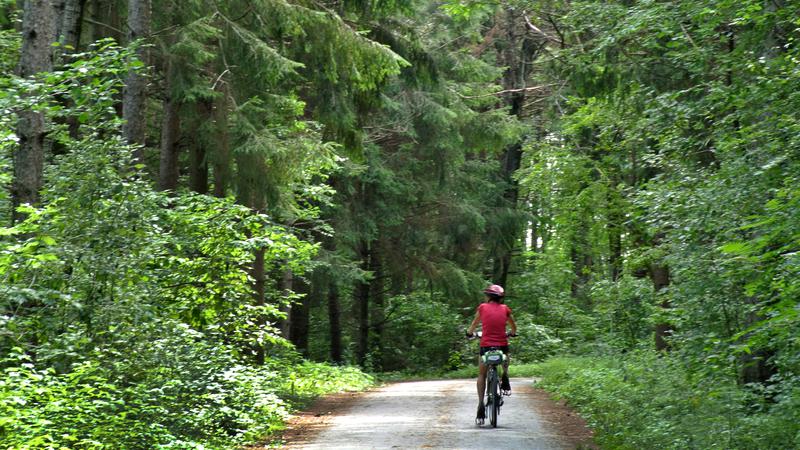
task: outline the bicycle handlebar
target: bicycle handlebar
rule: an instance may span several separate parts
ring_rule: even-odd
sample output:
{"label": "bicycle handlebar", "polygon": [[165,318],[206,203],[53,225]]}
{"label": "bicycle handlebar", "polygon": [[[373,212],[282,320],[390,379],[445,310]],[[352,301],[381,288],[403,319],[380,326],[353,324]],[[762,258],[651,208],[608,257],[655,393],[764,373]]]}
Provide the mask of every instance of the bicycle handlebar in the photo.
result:
{"label": "bicycle handlebar", "polygon": [[[482,337],[482,331],[477,331],[477,332],[470,334],[468,333],[466,334],[467,338],[471,340],[476,339]],[[506,332],[506,336],[509,337],[517,337],[520,335],[516,334],[512,334],[511,332]]]}

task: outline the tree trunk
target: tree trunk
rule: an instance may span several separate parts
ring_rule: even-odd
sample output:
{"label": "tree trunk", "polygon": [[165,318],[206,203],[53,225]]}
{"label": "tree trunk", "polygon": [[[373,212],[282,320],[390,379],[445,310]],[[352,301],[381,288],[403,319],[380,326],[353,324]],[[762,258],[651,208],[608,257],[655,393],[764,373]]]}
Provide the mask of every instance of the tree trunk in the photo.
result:
{"label": "tree trunk", "polygon": [[91,27],[89,35],[91,41],[109,37],[118,42],[122,42],[125,35],[122,30],[123,27],[120,15],[120,9],[117,0],[94,0],[88,3],[91,9],[92,16]]}
{"label": "tree trunk", "polygon": [[[312,299],[309,283],[299,278],[294,284],[296,294],[301,294],[301,298],[292,305],[291,310],[291,318],[289,335],[292,342],[301,355],[308,356],[309,346],[309,327],[311,299]],[[312,288],[319,290],[316,286]]]}
{"label": "tree trunk", "polygon": [[75,52],[78,48],[81,34],[84,9],[87,0],[64,0],[63,5],[60,30],[59,35],[59,41],[63,52],[68,53]]}
{"label": "tree trunk", "polygon": [[213,104],[209,101],[202,100],[197,103],[197,118],[194,122],[190,149],[189,154],[189,179],[190,189],[195,192],[205,195],[208,191],[208,168],[206,146],[206,141],[203,137],[201,131],[202,124],[211,119],[213,108]]}
{"label": "tree trunk", "polygon": [[[58,15],[57,21],[58,29],[57,36],[60,45],[56,53],[54,65],[58,66],[63,65],[67,60],[67,56],[77,51],[80,38],[83,20],[83,16],[86,0],[62,0],[59,4],[57,11]],[[80,122],[77,116],[73,115],[63,119],[63,123],[67,124],[69,136],[76,141],[79,137]],[[67,150],[64,146],[54,142],[52,149],[54,155],[65,154]],[[65,107],[69,107],[73,106],[71,101],[64,99],[62,101]]]}
{"label": "tree trunk", "polygon": [[[251,270],[251,275],[253,279],[253,295],[254,305],[261,307],[265,306],[266,301],[265,296],[265,252],[263,249],[255,250],[255,256]],[[266,350],[263,343],[255,342],[255,354],[256,364],[263,365],[266,359]],[[267,319],[263,314],[258,314],[257,326],[262,330],[267,325]]]}
{"label": "tree trunk", "polygon": [[608,234],[610,251],[610,258],[609,262],[610,270],[609,276],[612,281],[618,281],[622,272],[622,245],[621,232],[619,227],[611,225],[609,225],[607,230]]}
{"label": "tree trunk", "polygon": [[574,278],[571,287],[571,294],[573,298],[580,301],[585,305],[591,302],[590,301],[587,288],[590,280],[590,273],[593,262],[592,255],[586,252],[584,242],[573,242],[573,247],[571,251],[571,258],[573,266]]}
{"label": "tree trunk", "polygon": [[[756,383],[766,383],[776,372],[776,367],[769,361],[776,355],[772,349],[762,347],[753,349],[748,353],[744,353],[739,357],[740,369],[739,380],[741,384]],[[756,306],[758,301],[757,297],[750,296],[746,299],[746,303],[751,307],[750,311],[746,313],[744,326],[749,327],[763,320],[763,316],[759,314]],[[749,339],[751,335],[749,333],[741,338],[743,340]]]}
{"label": "tree trunk", "polygon": [[[667,266],[659,263],[653,263],[650,268],[650,274],[654,287],[656,296],[661,296],[660,308],[667,309],[671,307],[668,296],[664,290],[669,286],[670,280],[670,274]],[[660,323],[655,325],[655,344],[656,350],[661,351],[668,350],[669,346],[666,338],[671,335],[672,329],[668,323]]]}
{"label": "tree trunk", "polygon": [[[24,203],[35,204],[39,203],[39,191],[41,187],[44,162],[45,144],[45,118],[43,113],[27,110],[20,112],[17,130],[19,145],[14,155],[14,178],[12,186],[12,205],[16,207]],[[21,77],[28,77],[38,73],[52,71],[53,65],[53,53],[51,44],[56,41],[56,11],[50,0],[28,0],[23,3],[22,42],[18,71]],[[24,217],[14,210],[11,221],[19,221]]]}
{"label": "tree trunk", "polygon": [[385,315],[384,306],[385,300],[384,271],[383,262],[381,259],[381,247],[377,242],[372,248],[372,252],[370,258],[370,269],[374,277],[370,285],[372,305],[370,309],[371,322],[372,324],[370,336],[370,350],[373,354],[372,362],[373,364],[372,369],[378,371],[382,371],[384,366],[383,351],[384,328]]}
{"label": "tree trunk", "polygon": [[[622,271],[622,230],[624,219],[619,202],[616,202],[614,196],[610,188],[607,197],[608,219],[606,227],[610,252],[609,259],[609,276],[612,281],[616,281],[620,278]],[[616,184],[616,180],[613,180],[612,189]]]}
{"label": "tree trunk", "polygon": [[[506,68],[502,82],[504,90],[524,89],[530,68],[530,61],[537,55],[539,48],[527,35],[524,18],[521,10],[507,6],[503,14],[498,14],[498,20],[504,20],[505,24],[502,28],[505,32],[503,39],[497,39],[495,45],[499,59],[498,65]],[[524,224],[520,218],[513,217],[502,231],[502,235],[497,245],[493,259],[493,281],[497,284],[506,285],[513,252],[524,232]],[[522,159],[522,142],[516,142],[508,147],[503,154],[501,162],[502,175],[508,186],[504,195],[505,202],[504,207],[509,209],[514,216],[518,208],[519,186],[513,175],[520,168]],[[506,101],[510,108],[510,115],[520,119],[523,115],[523,106],[526,98],[524,90],[508,94]]]}
{"label": "tree trunk", "polygon": [[190,151],[189,181],[191,190],[200,194],[208,194],[208,167],[206,157],[206,150],[203,144],[199,142],[195,142]]}
{"label": "tree trunk", "polygon": [[586,217],[581,217],[571,240],[571,245],[570,256],[573,267],[574,278],[571,287],[571,294],[573,298],[580,301],[583,305],[587,306],[590,302],[588,291],[591,271],[594,261],[591,252],[591,246],[588,235],[589,231],[589,225]]}
{"label": "tree trunk", "polygon": [[[143,146],[145,142],[146,126],[146,90],[147,80],[143,70],[130,70],[127,75],[123,92],[123,117],[125,121],[123,125],[123,136],[129,144],[139,146],[134,152],[134,158],[139,164],[144,162]],[[150,33],[151,11],[150,0],[128,0],[128,42],[131,43],[137,40],[149,38]],[[145,46],[139,46],[136,51],[137,58],[147,67],[149,63],[148,51]]]}
{"label": "tree trunk", "polygon": [[214,196],[221,198],[225,197],[227,187],[229,183],[230,153],[230,148],[228,130],[228,93],[226,89],[220,88],[221,94],[215,101],[214,110],[214,118],[215,122],[214,131],[216,144],[212,159],[214,183]]}
{"label": "tree trunk", "polygon": [[[339,288],[337,280],[337,272],[334,266],[328,266],[320,274],[319,278],[315,280],[319,285],[319,292],[327,290],[327,307],[329,331],[329,346],[330,358],[333,363],[339,364],[343,362],[342,347],[342,333],[340,315],[341,310],[339,294]],[[324,235],[320,234],[316,240],[321,241],[324,253],[335,254],[336,250],[336,241],[334,237],[329,235]],[[330,186],[335,189],[337,188],[337,177],[334,176],[329,179]],[[335,228],[335,224],[331,222],[331,226]]]}
{"label": "tree trunk", "polygon": [[[369,350],[369,313],[370,281],[359,281],[354,291],[357,310],[358,326],[357,351],[356,358],[359,365],[364,366],[366,361]],[[366,241],[362,240],[359,245],[359,256],[361,260],[362,269],[366,271],[370,268],[370,252],[369,245]]]}
{"label": "tree trunk", "polygon": [[328,284],[328,315],[330,334],[330,355],[332,362],[339,364],[343,362],[342,351],[342,333],[340,319],[340,306],[338,285],[334,277],[330,277]]}
{"label": "tree trunk", "polygon": [[165,90],[164,111],[162,130],[159,175],[159,188],[162,190],[176,190],[178,186],[179,176],[179,151],[180,129],[180,101],[178,100],[173,88],[173,81],[176,75],[176,70],[175,65],[172,61],[168,61],[167,73]]}
{"label": "tree trunk", "polygon": [[[281,335],[284,339],[291,340],[291,322],[293,321],[292,312],[292,306],[288,303],[284,303],[279,306],[279,310],[284,314],[284,318],[279,323],[279,330]],[[287,298],[293,293],[294,275],[290,269],[281,270],[281,275],[279,289],[284,297]]]}

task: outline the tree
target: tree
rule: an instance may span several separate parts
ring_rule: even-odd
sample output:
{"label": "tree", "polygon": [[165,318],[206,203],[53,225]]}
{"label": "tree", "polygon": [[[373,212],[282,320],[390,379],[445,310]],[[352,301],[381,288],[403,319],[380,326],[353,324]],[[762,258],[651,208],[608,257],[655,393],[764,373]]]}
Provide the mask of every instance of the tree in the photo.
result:
{"label": "tree", "polygon": [[[147,72],[134,67],[127,75],[123,95],[122,106],[125,122],[123,126],[123,135],[129,144],[139,146],[135,152],[135,159],[140,163],[144,161],[144,155],[141,146],[145,145],[147,123],[145,111],[147,96]],[[149,63],[149,51],[145,40],[150,37],[151,9],[150,0],[128,0],[128,13],[127,18],[128,42],[139,44],[136,54],[138,60],[146,67]]]}
{"label": "tree", "polygon": [[[45,115],[40,111],[26,110],[19,113],[19,120],[17,130],[19,145],[14,155],[14,177],[12,189],[12,203],[14,207],[24,204],[38,204],[44,165],[46,142],[46,128]],[[53,54],[52,43],[56,41],[56,9],[50,0],[27,0],[23,3],[22,40],[18,72],[21,77],[30,77],[39,73],[51,71],[53,67]],[[12,212],[14,221],[20,220],[23,216],[16,211]]]}
{"label": "tree", "polygon": [[58,28],[58,41],[61,46],[68,51],[76,51],[79,47],[84,15],[86,0],[62,0],[59,10],[60,16],[60,21]]}

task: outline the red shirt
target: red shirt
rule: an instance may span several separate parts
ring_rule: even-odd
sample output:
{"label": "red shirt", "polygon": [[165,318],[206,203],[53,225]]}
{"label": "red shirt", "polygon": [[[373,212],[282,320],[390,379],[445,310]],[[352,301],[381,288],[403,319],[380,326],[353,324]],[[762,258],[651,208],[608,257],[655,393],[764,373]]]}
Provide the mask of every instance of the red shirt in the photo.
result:
{"label": "red shirt", "polygon": [[482,325],[482,336],[480,342],[480,347],[497,346],[504,346],[508,345],[508,341],[506,333],[506,323],[511,314],[511,309],[506,305],[494,302],[487,302],[479,305],[477,309]]}

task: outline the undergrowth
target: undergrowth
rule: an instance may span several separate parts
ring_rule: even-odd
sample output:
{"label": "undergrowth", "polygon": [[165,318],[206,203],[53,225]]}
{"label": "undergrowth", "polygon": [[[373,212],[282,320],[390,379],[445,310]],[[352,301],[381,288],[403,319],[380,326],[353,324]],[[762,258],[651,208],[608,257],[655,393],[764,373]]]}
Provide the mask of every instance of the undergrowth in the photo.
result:
{"label": "undergrowth", "polygon": [[21,364],[8,367],[0,381],[0,448],[29,449],[71,448],[94,449],[232,449],[264,437],[281,428],[291,411],[304,405],[311,399],[322,394],[347,390],[361,390],[373,383],[373,378],[357,369],[309,362],[290,364],[276,363],[262,367],[233,364],[226,366],[203,360],[181,367],[182,373],[172,372],[167,366],[155,373],[146,373],[138,380],[124,379],[96,362],[88,362],[75,366],[69,374],[58,374],[51,370],[38,370],[22,355],[16,355]]}
{"label": "undergrowth", "polygon": [[538,386],[553,392],[576,408],[596,432],[596,440],[603,448],[614,449],[776,449],[800,447],[800,418],[797,413],[800,400],[800,385],[795,382],[780,382],[768,387],[774,392],[765,393],[763,387],[737,385],[734,377],[713,379],[693,373],[677,357],[657,355],[653,352],[638,352],[621,357],[563,357],[551,359],[534,367],[533,375],[542,376]]}

